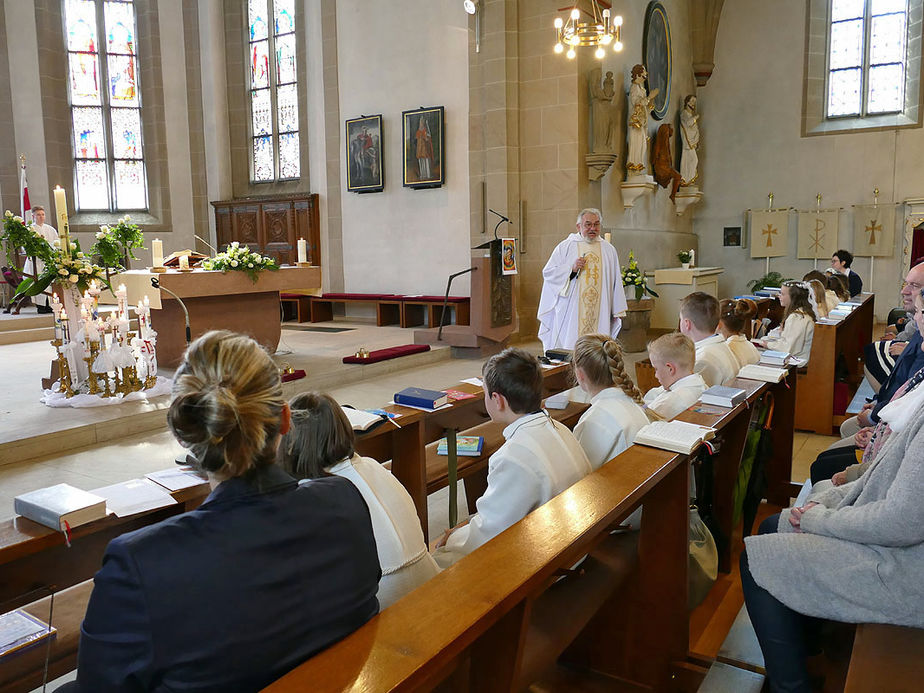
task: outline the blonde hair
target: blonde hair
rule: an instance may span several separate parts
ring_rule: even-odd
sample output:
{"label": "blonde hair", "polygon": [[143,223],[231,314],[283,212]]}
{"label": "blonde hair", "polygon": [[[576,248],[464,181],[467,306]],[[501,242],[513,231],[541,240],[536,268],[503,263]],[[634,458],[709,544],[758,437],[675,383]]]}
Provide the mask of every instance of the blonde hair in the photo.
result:
{"label": "blonde hair", "polygon": [[173,399],[167,414],[168,425],[181,445],[190,450],[202,469],[234,477],[241,476],[260,466],[273,463],[284,403],[279,371],[267,352],[251,338],[227,331],[209,331],[190,345],[173,381]]}
{"label": "blonde hair", "polygon": [[622,349],[617,341],[601,334],[580,336],[575,345],[572,360],[573,367],[580,369],[591,383],[599,387],[617,387],[636,402],[639,406],[644,407],[644,401],[640,392],[625,371]]}
{"label": "blonde hair", "polygon": [[824,284],[817,279],[809,279],[808,283],[814,294],[818,312],[817,318],[823,318],[828,316],[825,288]]}
{"label": "blonde hair", "polygon": [[659,337],[648,344],[649,357],[655,354],[664,361],[673,363],[680,368],[692,371],[695,364],[695,347],[693,341],[688,337],[678,332],[673,332]]}

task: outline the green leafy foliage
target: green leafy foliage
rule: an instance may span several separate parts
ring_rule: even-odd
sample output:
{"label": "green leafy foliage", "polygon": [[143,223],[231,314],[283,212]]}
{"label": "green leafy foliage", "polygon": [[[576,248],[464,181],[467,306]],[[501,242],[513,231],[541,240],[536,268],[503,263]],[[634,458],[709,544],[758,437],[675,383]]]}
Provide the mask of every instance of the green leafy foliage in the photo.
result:
{"label": "green leafy foliage", "polygon": [[643,271],[639,267],[632,250],[630,250],[628,258],[628,264],[622,268],[622,282],[624,287],[635,286],[636,300],[640,300],[646,294],[650,295],[658,298],[658,294],[649,288]]}

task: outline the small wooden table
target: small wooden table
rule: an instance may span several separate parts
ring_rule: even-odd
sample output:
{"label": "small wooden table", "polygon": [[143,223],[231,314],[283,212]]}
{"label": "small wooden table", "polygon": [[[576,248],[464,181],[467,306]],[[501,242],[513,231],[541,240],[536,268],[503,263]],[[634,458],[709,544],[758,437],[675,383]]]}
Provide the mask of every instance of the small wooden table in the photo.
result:
{"label": "small wooden table", "polygon": [[263,271],[254,283],[246,273],[197,270],[189,272],[169,271],[157,274],[144,270],[131,270],[113,277],[111,285],[125,284],[129,303],[134,305],[145,296],[149,297],[151,305],[151,324],[157,332],[157,356],[159,365],[173,369],[181,362],[186,346],[184,313],[178,301],[167,292],[152,288],[151,279],[156,278],[161,286],[180,297],[188,310],[192,340],[213,329],[225,329],[249,335],[274,354],[281,336],[280,311],[280,291],[321,289],[321,267],[283,267],[276,271]]}

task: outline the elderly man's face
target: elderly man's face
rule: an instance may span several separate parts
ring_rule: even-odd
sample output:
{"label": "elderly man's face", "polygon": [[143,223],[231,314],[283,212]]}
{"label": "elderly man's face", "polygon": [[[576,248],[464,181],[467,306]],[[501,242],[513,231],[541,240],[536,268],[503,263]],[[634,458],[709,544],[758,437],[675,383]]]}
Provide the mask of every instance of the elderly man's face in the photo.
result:
{"label": "elderly man's face", "polygon": [[576,226],[579,233],[589,242],[593,242],[599,239],[601,228],[600,220],[598,216],[592,213],[588,213],[583,215],[580,221]]}
{"label": "elderly man's face", "polygon": [[914,310],[914,305],[915,295],[919,293],[924,286],[924,263],[911,268],[905,278],[902,289],[901,294],[903,302],[903,307],[906,311],[910,311]]}

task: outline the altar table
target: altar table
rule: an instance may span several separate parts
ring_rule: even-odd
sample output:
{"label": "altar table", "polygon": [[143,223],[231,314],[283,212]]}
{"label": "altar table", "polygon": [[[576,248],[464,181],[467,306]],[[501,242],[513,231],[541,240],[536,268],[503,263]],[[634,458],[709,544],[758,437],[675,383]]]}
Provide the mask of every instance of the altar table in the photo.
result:
{"label": "altar table", "polygon": [[184,313],[177,300],[167,292],[152,288],[151,279],[156,277],[163,288],[168,289],[181,298],[189,313],[192,340],[210,330],[225,329],[250,335],[272,354],[277,350],[281,334],[279,292],[318,292],[321,286],[321,268],[317,266],[306,267],[283,267],[276,271],[263,271],[254,283],[246,273],[234,271],[225,273],[198,269],[188,272],[169,270],[164,273],[155,273],[145,270],[131,270],[112,277],[112,287],[125,284],[129,303],[133,306],[148,295],[151,306],[151,325],[157,332],[157,359],[160,366],[173,369],[181,362],[186,346]]}

